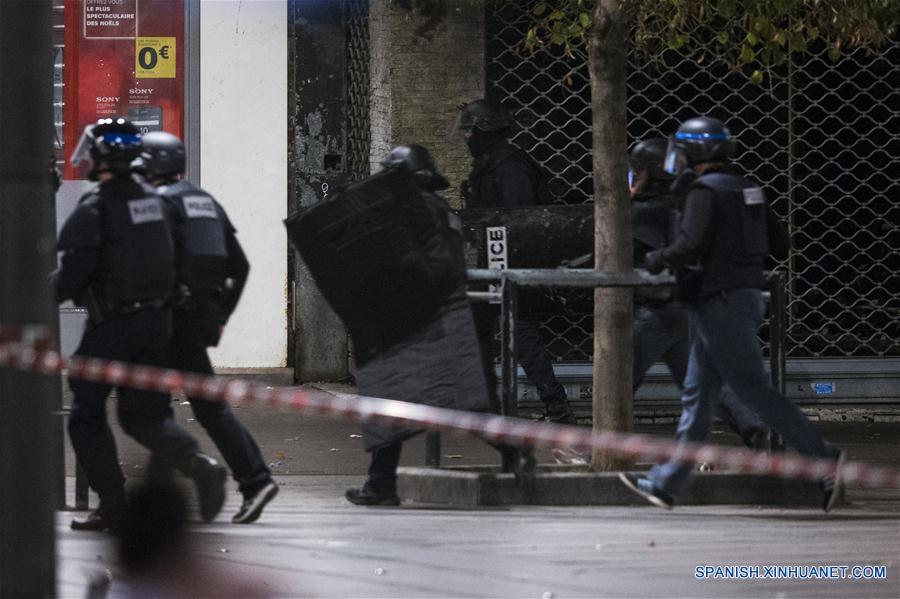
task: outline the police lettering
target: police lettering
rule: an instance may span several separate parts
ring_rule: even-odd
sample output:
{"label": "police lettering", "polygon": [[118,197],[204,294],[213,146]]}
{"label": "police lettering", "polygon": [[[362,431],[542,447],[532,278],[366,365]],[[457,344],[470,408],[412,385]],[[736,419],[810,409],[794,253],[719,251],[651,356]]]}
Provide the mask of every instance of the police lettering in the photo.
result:
{"label": "police lettering", "polygon": [[196,196],[185,196],[183,200],[185,211],[188,218],[209,218],[216,219],[217,215],[212,198],[205,196]]}
{"label": "police lettering", "polygon": [[153,198],[148,198],[144,199],[128,201],[128,205],[132,224],[140,224],[150,222],[163,221],[163,215],[161,207],[157,199]]}

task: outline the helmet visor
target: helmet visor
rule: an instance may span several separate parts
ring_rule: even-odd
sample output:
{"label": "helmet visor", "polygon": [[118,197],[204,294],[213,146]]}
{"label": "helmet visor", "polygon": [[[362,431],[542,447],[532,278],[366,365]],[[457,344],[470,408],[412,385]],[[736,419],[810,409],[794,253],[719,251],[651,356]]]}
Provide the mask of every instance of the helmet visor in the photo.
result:
{"label": "helmet visor", "polygon": [[78,167],[91,161],[91,151],[95,138],[93,132],[94,125],[87,125],[84,130],[69,159],[70,165],[74,167]]}
{"label": "helmet visor", "polygon": [[474,120],[469,112],[465,109],[465,105],[461,105],[458,110],[456,115],[452,122],[448,131],[448,139],[455,144],[464,143],[471,134],[474,126]]}
{"label": "helmet visor", "polygon": [[663,166],[663,170],[670,175],[679,175],[688,165],[688,161],[686,151],[674,140],[670,140],[668,146]]}

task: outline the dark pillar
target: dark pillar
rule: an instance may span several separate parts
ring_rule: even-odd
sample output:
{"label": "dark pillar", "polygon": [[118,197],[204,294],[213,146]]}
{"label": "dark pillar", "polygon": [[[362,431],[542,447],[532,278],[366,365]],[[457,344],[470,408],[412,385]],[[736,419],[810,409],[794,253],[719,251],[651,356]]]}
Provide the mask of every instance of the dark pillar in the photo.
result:
{"label": "dark pillar", "polygon": [[[1,0],[0,5],[0,142],[0,324],[51,324],[57,319],[46,278],[55,265],[54,199],[49,169],[53,135],[51,9],[51,0]],[[0,369],[0,597],[50,597],[55,595],[54,510],[55,503],[53,421],[53,399],[58,395],[58,381],[52,378]]]}

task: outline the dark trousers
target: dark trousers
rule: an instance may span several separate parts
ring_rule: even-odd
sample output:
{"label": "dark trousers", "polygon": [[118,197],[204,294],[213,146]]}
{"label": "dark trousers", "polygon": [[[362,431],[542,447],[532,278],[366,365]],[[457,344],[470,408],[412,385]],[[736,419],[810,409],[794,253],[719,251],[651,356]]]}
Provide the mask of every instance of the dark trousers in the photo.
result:
{"label": "dark trousers", "polygon": [[[195,397],[188,397],[197,421],[202,425],[228,465],[243,494],[252,494],[267,483],[271,477],[271,473],[264,460],[260,450],[251,434],[239,421],[227,403],[223,401],[210,401]],[[213,370],[206,347],[195,341],[185,331],[177,329],[170,349],[171,368],[208,375],[213,375]],[[176,317],[176,326],[180,323]]]}
{"label": "dark trousers", "polygon": [[[124,477],[119,464],[115,441],[106,418],[106,400],[113,385],[71,378],[70,387],[74,395],[68,430],[77,460],[84,470],[89,484],[102,499],[118,499],[124,494]],[[175,423],[168,394],[117,387],[117,409],[119,421],[124,431],[152,452],[151,470],[155,472],[176,468],[185,472],[190,471],[190,458],[198,449],[197,441]],[[166,310],[147,309],[128,316],[115,316],[98,325],[88,325],[75,355],[84,358],[96,358],[157,366],[165,366],[171,318]]]}
{"label": "dark trousers", "polygon": [[366,490],[376,494],[385,494],[396,493],[396,473],[400,460],[402,448],[402,442],[381,446],[373,450],[368,472],[368,478],[365,484]]}
{"label": "dark trousers", "polygon": [[[683,382],[687,373],[690,350],[689,314],[687,309],[673,303],[666,303],[658,305],[636,301],[634,306],[633,339],[634,354],[633,363],[633,392],[637,391],[650,367],[659,360],[664,360],[679,389],[683,390]],[[728,385],[723,385],[717,408],[717,414],[722,421],[740,435],[747,445],[752,445],[755,435],[767,432],[769,428],[756,413],[742,404]]]}
{"label": "dark trousers", "polygon": [[[517,358],[529,380],[535,385],[541,400],[547,404],[565,400],[565,390],[555,377],[551,357],[546,348],[539,330],[539,323],[525,316],[518,319],[516,323]],[[490,304],[480,303],[472,306],[483,366],[492,403],[499,405],[497,393],[497,380],[494,363],[495,351],[494,339],[498,328],[499,307]]]}

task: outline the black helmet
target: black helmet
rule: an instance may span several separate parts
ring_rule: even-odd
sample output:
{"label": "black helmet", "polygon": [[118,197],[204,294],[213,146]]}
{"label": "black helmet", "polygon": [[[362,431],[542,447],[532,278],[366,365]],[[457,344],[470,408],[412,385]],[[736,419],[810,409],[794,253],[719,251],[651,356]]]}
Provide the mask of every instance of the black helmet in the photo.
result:
{"label": "black helmet", "polygon": [[664,168],[669,174],[677,174],[686,167],[705,162],[721,161],[733,156],[736,150],[736,144],[729,131],[721,121],[708,117],[696,117],[683,122],[669,143]]}
{"label": "black helmet", "polygon": [[159,131],[145,134],[143,138],[143,149],[135,167],[139,169],[149,177],[181,174],[185,172],[186,164],[186,155],[185,148],[181,140],[176,136],[167,132]]}
{"label": "black helmet", "polygon": [[652,138],[637,142],[633,147],[629,156],[629,164],[632,172],[642,169],[647,169],[649,179],[654,180],[670,180],[672,176],[663,169],[663,164],[665,160],[669,141],[663,138]]}
{"label": "black helmet", "polygon": [[482,131],[497,131],[512,128],[515,122],[505,107],[498,103],[487,99],[479,99],[459,106],[460,113],[457,122],[457,129],[464,130],[478,129]]}
{"label": "black helmet", "polygon": [[70,159],[71,165],[76,166],[89,160],[93,163],[90,176],[93,180],[98,173],[97,164],[102,162],[108,165],[105,170],[122,175],[128,175],[131,163],[139,154],[142,146],[139,129],[127,120],[120,118],[101,118],[94,124],[86,127]]}
{"label": "black helmet", "polygon": [[402,167],[407,169],[414,174],[419,183],[427,190],[434,191],[445,189],[450,186],[448,180],[437,172],[433,159],[430,153],[425,147],[415,144],[395,146],[386,158],[379,163],[385,168]]}

